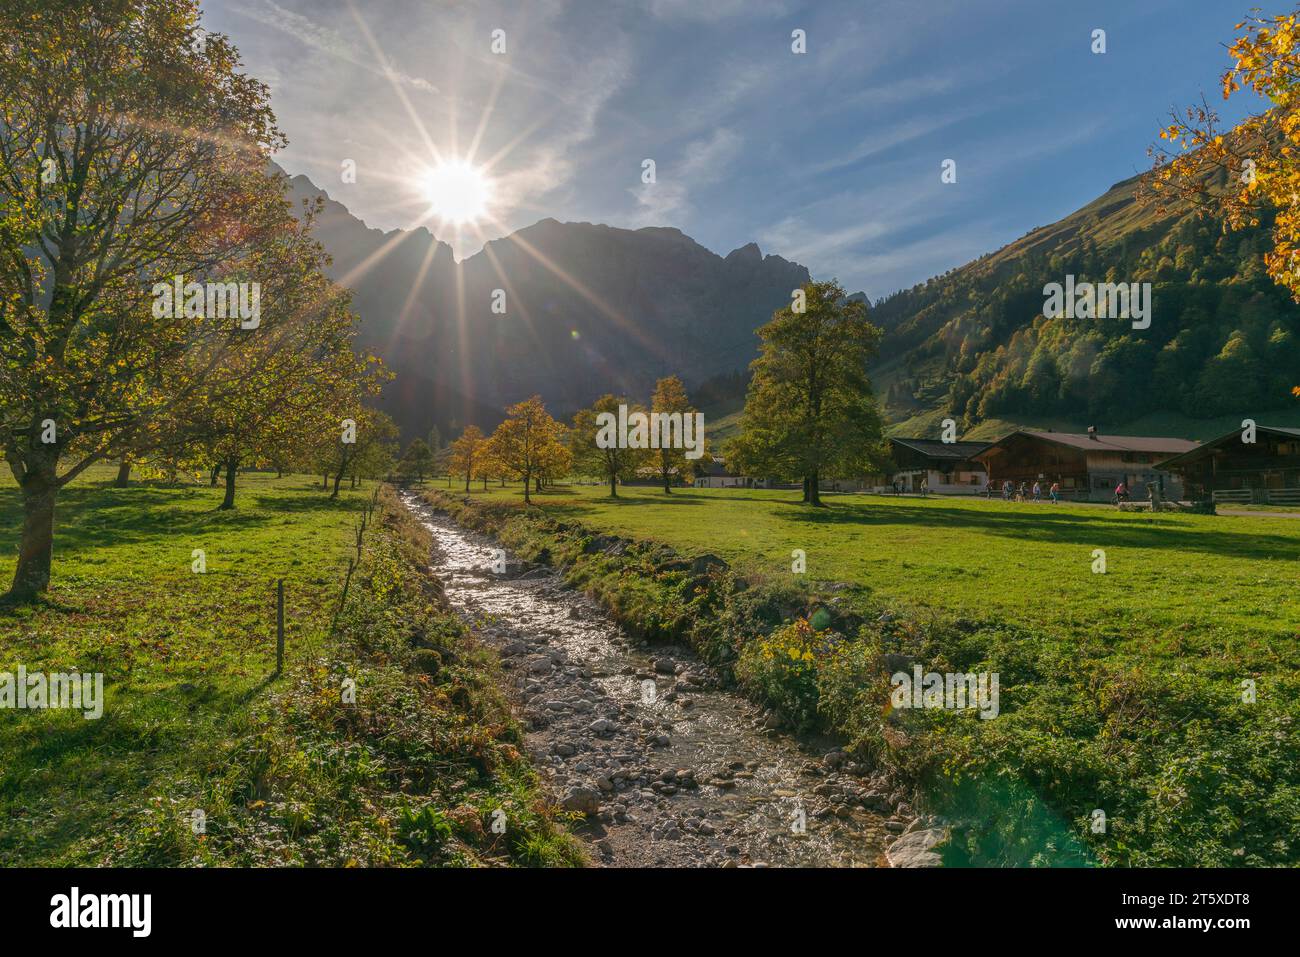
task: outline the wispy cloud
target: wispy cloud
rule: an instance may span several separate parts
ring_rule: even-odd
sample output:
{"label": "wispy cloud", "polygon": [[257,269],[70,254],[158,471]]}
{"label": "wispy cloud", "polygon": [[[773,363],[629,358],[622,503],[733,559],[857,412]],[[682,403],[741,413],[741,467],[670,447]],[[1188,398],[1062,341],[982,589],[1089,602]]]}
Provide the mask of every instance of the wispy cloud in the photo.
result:
{"label": "wispy cloud", "polygon": [[767,17],[772,18],[783,16],[790,12],[793,5],[782,0],[647,0],[647,6],[653,15],[660,18],[705,22],[714,22],[742,16],[749,18]]}
{"label": "wispy cloud", "polygon": [[366,53],[336,31],[314,20],[279,5],[272,0],[260,0],[252,5],[237,5],[232,9],[257,22],[295,38],[308,47],[375,74],[393,79],[405,86],[428,93],[438,93],[438,88],[426,79],[396,70],[387,65],[381,66],[367,61]]}
{"label": "wispy cloud", "polygon": [[742,138],[731,130],[719,127],[709,138],[695,140],[687,144],[679,161],[674,164],[660,165],[656,159],[656,183],[643,183],[633,191],[637,198],[638,212],[634,218],[641,225],[668,225],[680,222],[691,214],[690,195],[692,190],[721,179],[741,148]]}
{"label": "wispy cloud", "polygon": [[[419,178],[440,155],[488,163],[497,186],[496,220],[453,240],[458,254],[548,216],[622,225],[676,225],[718,252],[758,239],[765,248],[879,295],[954,264],[945,257],[984,251],[1075,208],[1134,170],[1168,106],[1215,82],[1231,25],[1213,5],[1094,0],[1087,17],[1073,19],[1035,0],[602,0],[203,0],[205,26],[231,34],[253,75],[272,84],[275,110],[291,142],[279,162],[292,172],[304,172],[371,225],[384,229],[413,226],[428,211]],[[1108,28],[1111,53],[1092,56],[1087,28],[1094,23]],[[959,184],[941,187],[939,163],[957,160]],[[657,160],[657,184],[640,184],[641,160]],[[807,30],[807,53],[790,50],[790,30]],[[356,183],[342,183],[339,164],[346,158],[357,163]],[[494,53],[490,35],[506,30],[508,53]]]}

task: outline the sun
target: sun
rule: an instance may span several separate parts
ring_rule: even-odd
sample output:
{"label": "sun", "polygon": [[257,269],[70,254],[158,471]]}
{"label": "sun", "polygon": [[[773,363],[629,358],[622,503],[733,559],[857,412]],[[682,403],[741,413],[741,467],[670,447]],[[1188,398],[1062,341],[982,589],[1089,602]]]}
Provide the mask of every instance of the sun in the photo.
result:
{"label": "sun", "polygon": [[458,160],[443,162],[427,170],[420,178],[420,187],[430,206],[431,214],[441,220],[455,224],[470,224],[476,222],[486,214],[493,195],[493,182],[482,170],[466,162]]}

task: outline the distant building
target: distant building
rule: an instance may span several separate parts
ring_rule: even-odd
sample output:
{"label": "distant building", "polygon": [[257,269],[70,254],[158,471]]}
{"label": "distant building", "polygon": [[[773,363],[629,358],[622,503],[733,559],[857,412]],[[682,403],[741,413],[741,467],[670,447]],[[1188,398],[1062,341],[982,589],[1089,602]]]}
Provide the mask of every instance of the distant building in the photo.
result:
{"label": "distant building", "polygon": [[989,480],[999,489],[1006,480],[1031,485],[1037,480],[1045,484],[1044,495],[1053,482],[1059,482],[1064,497],[1080,500],[1110,501],[1117,485],[1123,480],[1134,499],[1146,499],[1146,484],[1155,483],[1164,499],[1183,498],[1181,480],[1162,466],[1165,459],[1196,449],[1196,443],[1181,438],[1102,435],[1091,427],[1086,434],[1045,431],[1016,431],[993,443],[975,456],[986,466]]}
{"label": "distant building", "polygon": [[1238,429],[1159,463],[1159,468],[1180,476],[1187,498],[1195,501],[1210,500],[1227,503],[1300,505],[1300,429],[1261,426],[1256,427],[1254,443],[1244,443],[1242,430]]}
{"label": "distant building", "polygon": [[888,476],[889,481],[898,483],[902,491],[911,492],[920,491],[922,480],[926,481],[929,492],[949,494],[976,494],[982,491],[987,481],[986,465],[976,459],[977,454],[988,448],[988,442],[958,442],[946,443],[938,440],[890,437],[889,442],[892,458],[897,469]]}
{"label": "distant building", "polygon": [[712,457],[703,460],[695,465],[695,473],[694,488],[727,488],[731,487],[750,488],[764,488],[769,487],[768,481],[738,474],[728,469],[723,459]]}

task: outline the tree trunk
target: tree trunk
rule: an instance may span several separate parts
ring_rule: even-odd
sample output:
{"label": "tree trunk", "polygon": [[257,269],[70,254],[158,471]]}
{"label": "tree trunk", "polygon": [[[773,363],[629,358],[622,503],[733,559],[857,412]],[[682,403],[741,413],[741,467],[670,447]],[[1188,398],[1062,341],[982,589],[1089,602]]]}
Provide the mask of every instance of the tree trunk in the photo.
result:
{"label": "tree trunk", "polygon": [[227,459],[225,465],[226,474],[225,483],[225,497],[218,510],[229,510],[234,508],[234,503],[238,460],[232,457]]}
{"label": "tree trunk", "polygon": [[540,477],[535,479],[535,491],[539,493],[542,491],[542,481]]}
{"label": "tree trunk", "polygon": [[610,474],[609,478],[610,496],[613,497],[617,497],[617,487],[616,476]]}
{"label": "tree trunk", "polygon": [[210,487],[216,487],[218,479],[221,473],[222,467],[222,463],[219,462],[213,466],[210,477]]}
{"label": "tree trunk", "polygon": [[354,473],[350,478],[351,483],[350,487],[354,489],[357,487],[357,483],[358,481],[357,477]]}
{"label": "tree trunk", "polygon": [[333,490],[330,496],[331,500],[337,499],[339,494],[340,484],[346,467],[340,467],[340,468],[335,475],[333,483]]}
{"label": "tree trunk", "polygon": [[819,493],[819,474],[815,469],[810,476],[805,477],[806,496],[805,501],[809,504],[819,508],[823,505]]}
{"label": "tree trunk", "polygon": [[486,476],[482,476],[483,491],[487,490],[488,481]]}
{"label": "tree trunk", "polygon": [[669,473],[665,471],[662,474],[664,494],[671,494],[671,482]]}
{"label": "tree trunk", "polygon": [[16,602],[30,602],[50,585],[55,505],[58,489],[56,481],[57,453],[34,456],[22,486],[24,516],[17,565],[11,588],[6,598]]}
{"label": "tree trunk", "polygon": [[530,474],[525,473],[523,477],[523,487],[525,504],[531,504],[529,493],[532,479]]}
{"label": "tree trunk", "polygon": [[470,486],[471,476],[468,470],[465,475],[465,483],[464,490],[467,494],[470,490]]}
{"label": "tree trunk", "polygon": [[131,463],[128,457],[123,457],[120,462],[114,486],[118,488],[128,488],[131,469]]}

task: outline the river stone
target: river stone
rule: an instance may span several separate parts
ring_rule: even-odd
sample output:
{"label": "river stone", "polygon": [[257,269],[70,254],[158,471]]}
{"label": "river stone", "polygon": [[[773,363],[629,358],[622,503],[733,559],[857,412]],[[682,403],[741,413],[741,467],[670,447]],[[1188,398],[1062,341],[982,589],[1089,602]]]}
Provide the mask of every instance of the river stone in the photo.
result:
{"label": "river stone", "polygon": [[567,811],[576,812],[588,815],[598,813],[600,806],[600,795],[598,791],[592,788],[583,786],[576,786],[569,789],[561,800],[562,807]]}
{"label": "river stone", "polygon": [[945,828],[930,828],[905,834],[892,844],[886,851],[886,857],[891,867],[905,868],[942,867],[942,857],[935,849],[949,839],[949,831]]}
{"label": "river stone", "polygon": [[708,554],[697,556],[692,562],[691,567],[692,574],[699,575],[705,574],[715,569],[724,569],[728,568],[728,564],[716,555]]}
{"label": "river stone", "polygon": [[887,812],[890,808],[890,804],[887,796],[881,792],[872,790],[864,794],[860,799],[862,806],[881,812]]}

